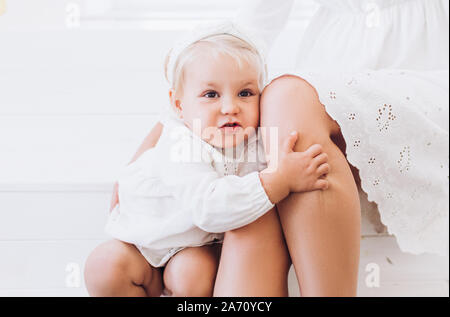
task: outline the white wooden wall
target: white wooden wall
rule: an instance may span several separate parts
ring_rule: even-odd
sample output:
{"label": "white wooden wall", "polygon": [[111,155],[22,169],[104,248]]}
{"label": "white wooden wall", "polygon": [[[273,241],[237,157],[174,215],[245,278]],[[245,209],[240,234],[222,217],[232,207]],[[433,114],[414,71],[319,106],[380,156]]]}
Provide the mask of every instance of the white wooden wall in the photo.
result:
{"label": "white wooden wall", "polygon": [[[170,1],[147,1],[144,12],[138,10],[144,1],[103,0],[89,5],[84,1],[52,0],[0,0],[6,3],[6,12],[0,15],[0,296],[87,296],[82,276],[84,261],[91,250],[107,238],[102,231],[108,210],[112,186],[118,169],[129,161],[142,140],[154,124],[159,110],[167,105],[167,87],[163,79],[162,62],[173,40],[188,23],[211,16],[182,6],[185,1],[169,6]],[[414,256],[400,252],[393,236],[378,232],[381,225],[368,221],[377,213],[371,205],[363,207],[363,232],[358,296],[448,296],[448,260],[432,255]],[[306,25],[308,15],[297,9],[286,31],[280,37],[269,61],[271,72],[286,68],[294,62],[295,44],[288,40]],[[216,17],[223,18],[232,13],[238,1],[217,1]],[[80,11],[80,28],[67,28],[67,13],[73,13],[73,3]],[[366,280],[373,271],[372,262],[380,269],[380,287],[370,287]],[[299,296],[294,274],[290,272],[290,296]],[[304,8],[312,12],[313,7],[307,0]],[[203,3],[196,0],[190,0],[190,4]]]}

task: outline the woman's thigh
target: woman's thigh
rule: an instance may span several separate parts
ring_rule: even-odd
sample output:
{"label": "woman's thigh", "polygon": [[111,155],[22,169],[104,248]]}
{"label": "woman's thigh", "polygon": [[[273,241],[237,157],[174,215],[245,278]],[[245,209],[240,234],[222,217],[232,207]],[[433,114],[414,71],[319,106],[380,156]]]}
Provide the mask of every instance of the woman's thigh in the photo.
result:
{"label": "woman's thigh", "polygon": [[[292,193],[277,205],[284,234],[300,285],[302,296],[349,296],[356,295],[357,279],[359,260],[360,222],[360,209],[358,191],[349,165],[343,153],[332,140],[339,134],[339,127],[335,121],[331,119],[320,102],[315,89],[305,81],[295,76],[281,76],[264,89],[261,100],[261,127],[278,127],[278,144],[287,137],[290,131],[295,130],[299,132],[299,138],[293,150],[302,152],[315,143],[321,144],[329,159],[331,170],[327,177],[330,185],[328,190],[299,193]],[[270,149],[267,134],[263,138],[271,155],[277,155],[276,149]]]}
{"label": "woman's thigh", "polygon": [[212,296],[220,257],[221,244],[214,244],[198,247],[192,247],[184,249],[174,255],[167,264],[164,270],[163,276],[165,286],[172,296],[183,297],[207,297]]}
{"label": "woman's thigh", "polygon": [[225,233],[220,263],[214,291],[214,296],[288,296],[287,283],[287,275],[291,264],[281,229],[279,220],[275,208],[274,208],[252,223],[244,227],[230,231]]}

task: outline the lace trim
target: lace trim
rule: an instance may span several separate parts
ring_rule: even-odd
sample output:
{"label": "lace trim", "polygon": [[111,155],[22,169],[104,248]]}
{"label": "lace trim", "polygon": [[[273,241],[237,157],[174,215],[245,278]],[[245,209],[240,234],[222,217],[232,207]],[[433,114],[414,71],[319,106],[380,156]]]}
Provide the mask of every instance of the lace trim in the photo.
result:
{"label": "lace trim", "polygon": [[[331,75],[307,73],[295,70],[283,73],[301,77],[310,83],[316,90],[320,100],[329,115],[340,124],[342,134],[347,144],[346,155],[348,162],[360,170],[361,188],[367,195],[368,200],[377,203],[381,220],[387,227],[389,233],[395,235],[401,251],[416,254],[427,252],[448,256],[449,234],[449,140],[448,133],[439,117],[448,117],[448,89],[446,98],[435,81],[426,87],[427,81],[411,72],[410,77],[406,71],[378,71],[354,74]],[[400,84],[410,78],[409,84]],[[426,110],[420,109],[420,105],[426,105]],[[427,93],[421,95],[421,89]],[[414,104],[413,98],[419,99]]]}
{"label": "lace trim", "polygon": [[[407,103],[411,100],[411,96],[399,96],[396,100],[389,96],[390,100],[383,100],[383,96],[374,94],[367,99],[371,101],[378,100],[376,117],[368,118],[366,109],[359,111],[357,105],[364,106],[364,99],[357,87],[360,80],[368,80],[361,75],[348,78],[343,77],[341,83],[326,80],[315,83],[313,76],[302,76],[314,86],[318,93],[321,103],[325,106],[328,113],[340,125],[342,134],[347,144],[347,161],[359,169],[362,190],[368,195],[368,200],[377,203],[382,222],[387,226],[389,233],[395,235],[401,251],[417,254],[428,252],[444,255],[448,255],[448,133],[440,135],[435,132],[419,138],[408,140],[388,133],[394,128],[398,129],[401,124],[399,118],[408,107]],[[414,155],[420,151],[432,146],[441,147],[441,151],[447,149],[447,160],[443,159],[444,155],[439,159],[433,158],[430,162],[438,172],[430,176],[426,175],[415,184],[407,184],[408,188],[399,188],[394,185],[400,183],[395,179],[398,175],[393,168],[397,168],[401,175],[407,175],[414,167],[414,172],[419,174],[419,166],[415,166]],[[385,157],[395,158],[393,162],[385,162],[377,160],[377,153],[380,153],[380,148],[389,144],[391,149],[399,144],[398,153],[391,153]],[[378,133],[388,143],[382,144],[372,144],[370,140],[373,133]],[[427,200],[426,195],[431,193],[443,194],[435,200],[429,199],[430,206],[423,203]],[[440,171],[445,177],[439,179],[435,178]],[[368,125],[366,120],[374,120],[374,125]],[[370,72],[363,74],[368,77],[376,75]],[[376,127],[377,131],[370,130],[369,126]],[[423,119],[419,114],[418,123]],[[405,75],[403,71],[396,75]],[[402,122],[407,125],[412,122]],[[339,91],[342,87],[344,91]]]}

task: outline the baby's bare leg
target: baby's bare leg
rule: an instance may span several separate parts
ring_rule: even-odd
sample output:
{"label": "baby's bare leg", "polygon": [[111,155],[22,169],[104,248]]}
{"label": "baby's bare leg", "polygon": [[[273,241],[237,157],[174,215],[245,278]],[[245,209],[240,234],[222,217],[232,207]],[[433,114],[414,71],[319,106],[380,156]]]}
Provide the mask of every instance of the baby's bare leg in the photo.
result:
{"label": "baby's bare leg", "polygon": [[221,248],[221,244],[213,244],[204,246],[187,248],[177,253],[170,259],[165,268],[164,273],[164,284],[173,296],[180,297],[208,297],[212,296],[220,257]]}
{"label": "baby's bare leg", "polygon": [[160,296],[162,292],[162,276],[161,269],[151,267],[134,245],[115,240],[111,240],[100,245],[92,251],[87,260],[85,266],[85,279],[87,290],[91,296],[131,296],[135,297]]}

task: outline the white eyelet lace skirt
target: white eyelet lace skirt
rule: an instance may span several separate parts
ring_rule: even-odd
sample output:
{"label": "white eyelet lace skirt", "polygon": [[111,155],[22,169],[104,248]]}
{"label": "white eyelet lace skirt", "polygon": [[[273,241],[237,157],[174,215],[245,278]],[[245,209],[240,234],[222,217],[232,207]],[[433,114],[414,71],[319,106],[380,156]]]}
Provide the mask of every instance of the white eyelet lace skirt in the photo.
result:
{"label": "white eyelet lace skirt", "polygon": [[349,163],[359,169],[362,189],[367,193],[369,201],[377,202],[382,222],[387,226],[389,233],[394,234],[402,251],[416,254],[427,252],[448,255],[449,223],[449,94],[448,71],[421,71],[384,70],[351,74],[309,73],[289,72],[305,79],[317,90],[320,100],[331,117],[338,122],[347,145],[346,155]]}

